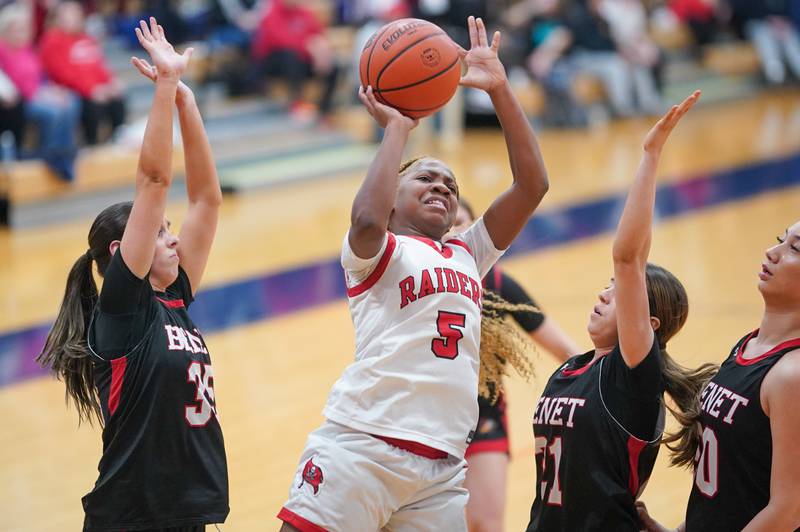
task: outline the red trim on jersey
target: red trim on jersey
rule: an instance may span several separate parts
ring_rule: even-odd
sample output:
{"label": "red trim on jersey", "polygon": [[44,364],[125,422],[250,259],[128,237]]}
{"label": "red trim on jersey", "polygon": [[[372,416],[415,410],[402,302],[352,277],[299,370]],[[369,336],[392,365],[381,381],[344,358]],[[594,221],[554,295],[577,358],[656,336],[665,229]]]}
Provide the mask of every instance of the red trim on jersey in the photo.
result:
{"label": "red trim on jersey", "polygon": [[325,528],[321,527],[302,517],[284,507],[282,507],[277,517],[286,523],[292,526],[301,532],[328,532]]}
{"label": "red trim on jersey", "polygon": [[428,245],[435,250],[441,255],[445,258],[451,258],[453,254],[453,249],[448,247],[443,244],[441,250],[435,241],[430,238],[412,235],[403,235],[424,243]]}
{"label": "red trim on jersey", "polygon": [[470,444],[467,448],[465,454],[465,458],[482,453],[495,452],[510,454],[509,438],[505,437],[500,439],[476,441]]}
{"label": "red trim on jersey", "polygon": [[406,440],[388,437],[372,434],[372,436],[387,443],[416,455],[431,459],[440,459],[447,458],[449,455],[445,452],[420,443]]}
{"label": "red trim on jersey", "polygon": [[387,268],[390,259],[396,246],[396,237],[391,233],[387,233],[388,239],[386,247],[383,254],[379,260],[377,266],[365,280],[352,288],[347,288],[347,293],[348,297],[354,297],[361,294],[373,286],[380,278]]}
{"label": "red trim on jersey", "polygon": [[185,308],[185,305],[183,299],[171,300],[167,300],[157,297],[155,298],[169,308]]}
{"label": "red trim on jersey", "polygon": [[589,363],[582,367],[577,369],[571,370],[565,369],[561,371],[562,375],[567,377],[576,376],[580,375],[586,372],[587,370],[604,357],[607,356],[608,353],[596,358]]}
{"label": "red trim on jersey", "polygon": [[110,416],[113,416],[119,405],[120,398],[122,389],[127,361],[127,357],[122,357],[111,360],[111,370],[112,372],[110,389],[108,403],[108,407]]}
{"label": "red trim on jersey", "polygon": [[629,436],[627,443],[629,458],[629,464],[630,470],[629,477],[628,488],[632,496],[635,498],[638,492],[639,488],[638,463],[641,452],[646,446],[648,443],[632,436]]}
{"label": "red trim on jersey", "polygon": [[750,340],[758,335],[759,330],[758,328],[746,337],[737,350],[736,358],[736,362],[740,365],[748,366],[754,364],[779,352],[787,349],[800,348],[800,338],[788,340],[777,345],[765,353],[754,358],[750,359],[745,359],[742,354],[746,345]]}
{"label": "red trim on jersey", "polygon": [[451,239],[444,243],[445,244],[451,244],[451,243],[459,246],[465,249],[468,253],[474,257],[474,255],[471,249],[466,243],[461,240],[457,239]]}

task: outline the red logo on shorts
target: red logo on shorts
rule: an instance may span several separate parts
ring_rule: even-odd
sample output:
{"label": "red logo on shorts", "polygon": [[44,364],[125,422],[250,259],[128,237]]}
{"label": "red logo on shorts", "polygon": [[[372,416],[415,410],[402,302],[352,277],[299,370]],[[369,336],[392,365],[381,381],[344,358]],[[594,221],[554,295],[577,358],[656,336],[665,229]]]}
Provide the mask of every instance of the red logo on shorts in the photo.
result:
{"label": "red logo on shorts", "polygon": [[319,487],[323,481],[323,473],[321,468],[313,463],[313,458],[307,461],[303,470],[301,483],[298,487],[299,490],[305,482],[309,483],[312,487],[315,495],[318,493]]}

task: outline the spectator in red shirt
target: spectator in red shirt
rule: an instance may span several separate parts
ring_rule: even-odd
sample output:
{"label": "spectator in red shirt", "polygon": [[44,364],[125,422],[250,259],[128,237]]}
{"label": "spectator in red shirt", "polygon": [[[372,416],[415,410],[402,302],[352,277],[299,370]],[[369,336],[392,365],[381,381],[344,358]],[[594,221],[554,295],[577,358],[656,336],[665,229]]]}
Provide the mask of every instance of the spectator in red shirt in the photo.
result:
{"label": "spectator in red shirt", "polygon": [[80,3],[73,1],[61,2],[56,8],[52,26],[44,33],[40,46],[40,52],[46,72],[53,81],[78,93],[82,100],[81,122],[86,143],[92,145],[97,143],[99,126],[102,121],[107,121],[112,132],[125,121],[125,104],[122,86],[114,77],[105,64],[102,50],[98,42],[85,32],[85,19],[83,9]]}
{"label": "spectator in red shirt", "polygon": [[273,0],[267,9],[255,33],[251,51],[257,66],[255,74],[259,80],[277,77],[286,79],[290,86],[292,100],[289,112],[296,117],[305,118],[309,113],[309,105],[303,101],[301,95],[303,83],[314,76],[324,80],[324,86],[318,106],[320,114],[325,117],[330,111],[338,70],[330,44],[324,34],[324,27],[311,10],[303,5],[302,0]]}
{"label": "spectator in red shirt", "polygon": [[[32,45],[33,31],[33,18],[27,5],[12,4],[0,9],[0,68],[11,83],[22,103],[24,121],[38,126],[38,144],[33,155],[42,158],[59,177],[70,182],[74,177],[74,163],[77,152],[74,133],[77,125],[79,110],[79,99],[69,90],[47,82],[44,77],[41,62]],[[7,92],[13,99],[13,92]]]}

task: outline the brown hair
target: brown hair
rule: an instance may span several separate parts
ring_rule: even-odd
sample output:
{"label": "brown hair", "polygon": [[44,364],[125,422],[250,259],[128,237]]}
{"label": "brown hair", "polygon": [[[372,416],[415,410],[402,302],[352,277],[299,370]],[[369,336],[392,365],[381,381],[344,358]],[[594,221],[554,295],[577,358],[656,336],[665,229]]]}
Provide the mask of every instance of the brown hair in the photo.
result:
{"label": "brown hair", "polygon": [[493,291],[485,290],[483,299],[481,323],[479,394],[494,403],[503,387],[502,378],[507,375],[509,366],[513,367],[517,373],[527,380],[534,374],[531,356],[536,352],[532,341],[507,313],[514,312],[540,312],[534,306],[525,304],[511,304]]}
{"label": "brown hair", "polygon": [[92,270],[92,260],[97,263],[98,272],[102,277],[111,259],[109,246],[112,241],[121,239],[132,208],[132,202],[123,202],[107,207],[95,218],[88,235],[89,249],[75,261],[68,275],[64,297],[57,318],[48,335],[44,347],[35,360],[43,367],[49,368],[54,375],[65,383],[67,403],[72,398],[79,415],[79,421],[86,420],[91,422],[94,417],[102,424],[102,413],[94,381],[93,364],[87,342],[88,327],[94,307],[98,300],[98,293]]}
{"label": "brown hair", "polygon": [[693,462],[695,452],[700,440],[699,423],[700,409],[699,396],[708,381],[715,375],[719,368],[716,364],[706,363],[694,369],[685,367],[675,362],[666,350],[666,344],[683,326],[688,316],[688,299],[685,289],[678,279],[664,268],[648,263],[646,269],[646,283],[650,315],[659,319],[660,325],[655,332],[661,351],[662,371],[666,392],[672,400],[673,405],[666,404],[668,409],[682,427],[678,431],[665,435],[662,441],[672,452],[671,465],[690,466]]}

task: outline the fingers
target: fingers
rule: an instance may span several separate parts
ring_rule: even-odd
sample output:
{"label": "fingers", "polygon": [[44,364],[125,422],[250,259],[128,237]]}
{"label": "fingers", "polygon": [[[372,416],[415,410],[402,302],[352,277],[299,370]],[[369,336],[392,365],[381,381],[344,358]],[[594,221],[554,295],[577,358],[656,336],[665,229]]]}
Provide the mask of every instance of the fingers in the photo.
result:
{"label": "fingers", "polygon": [[160,25],[157,25],[159,37],[163,40],[166,40],[165,33],[163,28],[164,27],[159,24]]}
{"label": "fingers", "polygon": [[194,49],[193,47],[189,47],[183,52],[182,57],[183,57],[188,61],[191,57],[194,51]]}
{"label": "fingers", "polygon": [[[138,29],[141,33],[144,38],[144,40],[148,42],[153,41],[153,37],[147,24],[144,20],[140,20]],[[137,37],[139,34],[137,31]],[[141,43],[141,38],[140,41]]]}
{"label": "fingers", "polygon": [[159,30],[157,22],[155,18],[151,16],[149,19],[149,31],[153,39],[156,40],[160,39],[162,34]]}
{"label": "fingers", "polygon": [[501,38],[501,33],[500,31],[496,31],[493,36],[492,42],[491,45],[491,49],[496,53],[498,52],[500,44]]}
{"label": "fingers", "polygon": [[463,59],[468,53],[469,52],[456,43],[454,43],[458,52],[459,56]]}
{"label": "fingers", "polygon": [[479,41],[478,34],[475,17],[470,15],[468,18],[468,28],[470,39],[470,47],[472,48],[478,46]]}
{"label": "fingers", "polygon": [[477,18],[476,22],[477,28],[478,42],[479,46],[485,47],[489,47],[485,26],[482,18]]}
{"label": "fingers", "polygon": [[376,111],[375,108],[375,101],[371,86],[369,86],[365,89],[362,85],[359,89],[359,98],[362,102],[366,108],[369,113],[374,116]]}
{"label": "fingers", "polygon": [[145,61],[140,59],[136,57],[132,57],[131,60],[132,63],[142,75],[143,75],[154,81],[155,81],[156,77],[156,73],[154,68]]}

